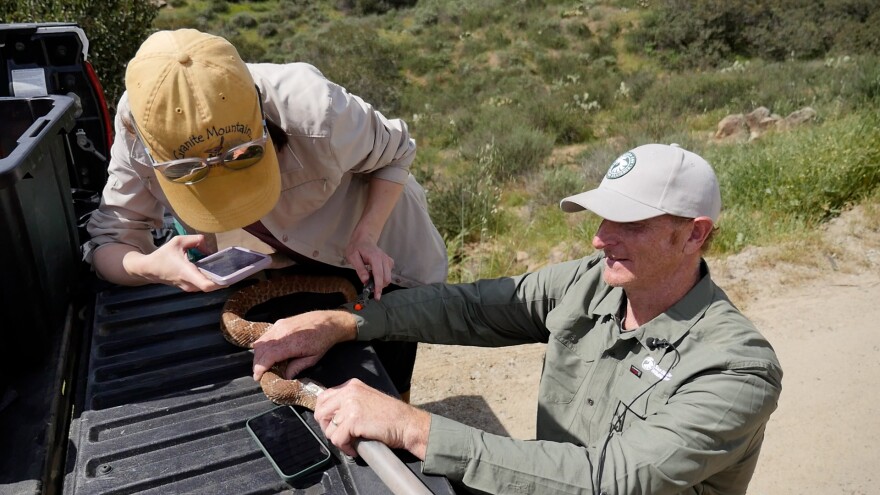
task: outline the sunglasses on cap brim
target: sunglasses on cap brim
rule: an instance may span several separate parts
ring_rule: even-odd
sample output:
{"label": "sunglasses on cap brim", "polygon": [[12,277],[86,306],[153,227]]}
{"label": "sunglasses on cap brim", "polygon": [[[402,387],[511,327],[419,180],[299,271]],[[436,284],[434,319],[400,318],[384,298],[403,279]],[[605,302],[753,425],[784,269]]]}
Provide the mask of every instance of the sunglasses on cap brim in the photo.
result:
{"label": "sunglasses on cap brim", "polygon": [[269,139],[269,135],[259,89],[256,90],[261,113],[263,133],[260,138],[235,146],[215,157],[203,158],[199,157],[185,158],[162,162],[156,162],[150,153],[135,121],[134,125],[135,131],[142,144],[153,168],[159,172],[168,180],[172,182],[189,185],[197,183],[206,178],[211,168],[220,165],[231,170],[240,170],[248,168],[259,162],[265,154],[265,147]]}

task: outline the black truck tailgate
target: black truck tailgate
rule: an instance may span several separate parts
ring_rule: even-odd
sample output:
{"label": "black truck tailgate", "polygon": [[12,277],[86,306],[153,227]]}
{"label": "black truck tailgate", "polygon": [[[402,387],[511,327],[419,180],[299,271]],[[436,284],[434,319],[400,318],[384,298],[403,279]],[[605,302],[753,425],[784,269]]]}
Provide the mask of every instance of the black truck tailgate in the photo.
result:
{"label": "black truck tailgate", "polygon": [[[195,493],[310,493],[391,493],[363,461],[350,459],[331,446],[335,460],[331,468],[292,485],[282,481],[244,428],[246,419],[274,407],[251,377],[252,353],[224,341],[219,328],[220,311],[231,289],[210,293],[186,293],[166,285],[135,288],[112,287],[97,294],[87,364],[83,367],[81,383],[85,383],[71,426],[64,494]],[[386,391],[394,390],[370,346],[363,343],[349,343],[333,349],[307,375],[329,387],[355,377]],[[288,315],[316,308],[335,307],[344,302],[341,295],[299,294],[264,309],[256,308],[250,319],[273,321],[280,306]],[[397,453],[434,493],[454,493],[446,478],[421,475],[419,461],[405,452]],[[305,414],[315,430],[320,432],[309,411]]]}

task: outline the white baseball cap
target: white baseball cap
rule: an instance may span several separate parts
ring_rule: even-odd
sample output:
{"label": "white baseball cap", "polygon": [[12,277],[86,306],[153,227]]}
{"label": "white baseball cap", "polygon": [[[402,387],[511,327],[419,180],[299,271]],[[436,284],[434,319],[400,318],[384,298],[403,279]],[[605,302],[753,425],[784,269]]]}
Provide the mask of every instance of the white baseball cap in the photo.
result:
{"label": "white baseball cap", "polygon": [[647,144],[628,151],[614,161],[598,188],[565,198],[559,204],[564,212],[574,212],[587,209],[605,219],[622,223],[639,221],[667,214],[688,218],[707,216],[717,223],[721,207],[720,190],[716,176],[709,163],[699,156],[676,145]]}

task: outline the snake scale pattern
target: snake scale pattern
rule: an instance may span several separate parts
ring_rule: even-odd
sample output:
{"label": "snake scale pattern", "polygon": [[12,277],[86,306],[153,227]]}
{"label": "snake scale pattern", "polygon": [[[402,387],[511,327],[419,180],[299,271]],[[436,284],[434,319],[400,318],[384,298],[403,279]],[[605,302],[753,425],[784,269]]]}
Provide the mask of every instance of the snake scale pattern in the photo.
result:
{"label": "snake scale pattern", "polygon": [[[224,338],[234,345],[245,348],[252,348],[254,342],[270,328],[271,323],[249,321],[245,317],[248,311],[257,305],[275,298],[297,293],[341,293],[347,302],[353,302],[358,296],[351,283],[342,277],[324,276],[293,275],[262,281],[237,291],[230,296],[223,307],[221,317],[221,328]],[[320,384],[306,379],[300,380],[287,380],[282,377],[287,362],[278,363],[263,375],[260,381],[261,387],[266,396],[276,404],[287,405],[298,405],[314,411],[317,395],[323,388]]]}

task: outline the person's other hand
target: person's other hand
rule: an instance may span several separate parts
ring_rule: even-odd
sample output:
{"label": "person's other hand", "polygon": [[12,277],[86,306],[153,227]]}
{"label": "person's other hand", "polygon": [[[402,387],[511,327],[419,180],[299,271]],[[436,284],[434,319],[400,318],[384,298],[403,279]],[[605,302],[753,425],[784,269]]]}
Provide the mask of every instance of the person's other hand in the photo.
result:
{"label": "person's other hand", "polygon": [[204,253],[209,253],[210,249],[203,234],[196,235],[183,235],[175,236],[152,253],[148,255],[134,254],[126,271],[143,278],[152,283],[159,283],[175,286],[187,292],[208,292],[223,288],[204,275],[187,257],[187,249],[195,248]]}
{"label": "person's other hand", "polygon": [[353,340],[356,335],[356,322],[350,313],[343,311],[312,311],[279,320],[254,342],[253,379],[258,382],[263,374],[276,363],[289,360],[283,377],[289,379],[294,377],[303,370],[314,365],[336,343],[346,340]]}
{"label": "person's other hand", "polygon": [[357,456],[353,442],[359,439],[368,439],[380,441],[389,447],[406,449],[420,459],[424,461],[431,419],[430,414],[373,388],[356,379],[352,379],[341,385],[324,390],[318,396],[314,415],[326,437],[349,456]]}
{"label": "person's other hand", "polygon": [[394,260],[389,256],[371,239],[360,239],[352,238],[346,249],[346,258],[355,270],[362,283],[367,284],[372,270],[375,289],[374,299],[380,299],[382,290],[391,283]]}

